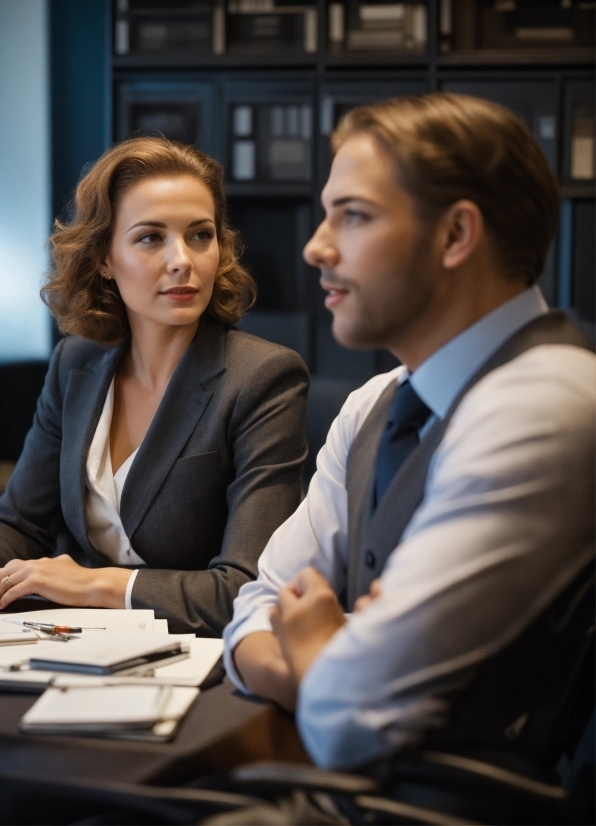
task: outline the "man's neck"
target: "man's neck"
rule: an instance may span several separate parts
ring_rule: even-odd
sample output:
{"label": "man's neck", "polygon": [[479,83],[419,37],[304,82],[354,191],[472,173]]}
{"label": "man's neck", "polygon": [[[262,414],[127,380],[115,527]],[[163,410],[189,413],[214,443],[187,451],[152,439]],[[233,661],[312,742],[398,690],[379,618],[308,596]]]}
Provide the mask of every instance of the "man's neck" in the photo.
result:
{"label": "man's neck", "polygon": [[454,289],[450,292],[444,288],[442,292],[435,295],[426,313],[414,321],[407,329],[403,330],[389,346],[390,350],[412,373],[435,352],[481,319],[525,290],[527,285],[521,280],[498,277],[485,279],[480,288],[470,289]]}

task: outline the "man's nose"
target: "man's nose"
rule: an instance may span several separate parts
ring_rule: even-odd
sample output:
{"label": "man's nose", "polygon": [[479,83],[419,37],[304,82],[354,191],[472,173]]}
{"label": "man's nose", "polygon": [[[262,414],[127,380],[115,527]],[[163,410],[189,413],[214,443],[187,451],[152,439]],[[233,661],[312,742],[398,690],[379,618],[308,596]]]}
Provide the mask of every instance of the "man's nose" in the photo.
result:
{"label": "man's nose", "polygon": [[339,260],[339,253],[332,241],[325,220],[319,226],[312,237],[306,245],[303,251],[303,256],[306,262],[312,266],[323,269],[329,269],[335,266]]}

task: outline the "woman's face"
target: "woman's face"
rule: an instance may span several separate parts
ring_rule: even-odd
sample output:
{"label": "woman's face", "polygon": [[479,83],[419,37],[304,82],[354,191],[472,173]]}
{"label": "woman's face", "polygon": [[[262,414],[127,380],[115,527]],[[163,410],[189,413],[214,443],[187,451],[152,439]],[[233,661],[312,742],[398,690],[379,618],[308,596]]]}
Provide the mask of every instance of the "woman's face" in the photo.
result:
{"label": "woman's face", "polygon": [[156,177],[140,181],[125,192],[119,203],[109,251],[99,268],[102,274],[115,280],[126,308],[133,334],[143,326],[174,326],[195,325],[210,302],[219,261],[219,250],[215,224],[215,207],[209,189],[198,179],[188,174],[174,177]]}

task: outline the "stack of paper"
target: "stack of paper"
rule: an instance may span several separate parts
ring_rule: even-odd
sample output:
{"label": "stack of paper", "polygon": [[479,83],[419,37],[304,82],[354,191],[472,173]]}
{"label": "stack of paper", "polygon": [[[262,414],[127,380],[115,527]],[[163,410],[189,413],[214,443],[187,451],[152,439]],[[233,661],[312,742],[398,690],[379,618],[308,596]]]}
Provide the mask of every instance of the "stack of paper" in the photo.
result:
{"label": "stack of paper", "polygon": [[26,732],[96,736],[125,739],[164,741],[170,739],[199,692],[199,687],[223,654],[223,640],[198,638],[193,635],[169,635],[166,619],[155,619],[153,610],[123,610],[72,608],[55,608],[14,614],[3,614],[0,618],[82,628],[82,633],[70,633],[67,642],[42,632],[0,626],[0,690],[27,692],[42,695],[21,720],[21,731]]}
{"label": "stack of paper", "polygon": [[[109,633],[125,634],[139,632],[170,641],[179,640],[188,650],[188,657],[179,661],[159,661],[134,667],[127,672],[137,677],[141,675],[154,683],[199,687],[224,652],[222,639],[197,638],[192,635],[168,635],[167,620],[155,619],[152,610],[125,611],[106,609],[49,609],[10,615],[2,615],[2,619],[14,619],[70,625],[106,627],[107,631],[85,631],[75,640],[63,643],[47,635],[16,631],[7,633],[5,637],[36,643],[35,645],[0,645],[0,690],[20,691],[40,693],[51,684],[61,669],[41,668],[41,664],[54,660],[57,654],[63,658],[76,642],[77,647],[94,645]],[[33,657],[37,662],[37,666],[33,671],[28,664]]]}
{"label": "stack of paper", "polygon": [[170,738],[200,691],[196,688],[183,688],[146,684],[129,684],[107,683],[90,685],[75,678],[61,678],[60,686],[48,688],[21,720],[20,728],[25,733],[83,735],[161,741]]}

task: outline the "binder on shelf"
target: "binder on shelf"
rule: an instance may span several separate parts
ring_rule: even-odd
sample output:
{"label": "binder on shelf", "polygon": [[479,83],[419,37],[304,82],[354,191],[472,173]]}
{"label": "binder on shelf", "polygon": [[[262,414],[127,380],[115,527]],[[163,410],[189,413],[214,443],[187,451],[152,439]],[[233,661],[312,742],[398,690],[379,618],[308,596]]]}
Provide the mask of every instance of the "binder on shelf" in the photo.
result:
{"label": "binder on shelf", "polygon": [[317,51],[318,21],[316,7],[307,5],[275,5],[273,0],[228,0],[226,28],[226,50],[231,53],[271,53],[271,51],[293,51],[298,53],[313,54]]}
{"label": "binder on shelf", "polygon": [[593,182],[595,178],[595,115],[594,106],[587,105],[578,105],[573,107],[571,123],[571,135],[570,146],[571,150],[570,165],[570,177],[575,182]]}
{"label": "binder on shelf", "polygon": [[253,104],[241,103],[232,105],[230,118],[231,132],[231,180],[236,181],[291,182],[305,182],[311,180],[312,126],[312,105],[304,103],[273,103],[267,104]]}
{"label": "binder on shelf", "polygon": [[347,9],[343,3],[334,2],[329,5],[328,14],[328,39],[331,53],[339,53],[343,51],[390,51],[420,53],[426,52],[427,40],[427,4],[414,2],[359,2],[359,0],[348,0]]}

